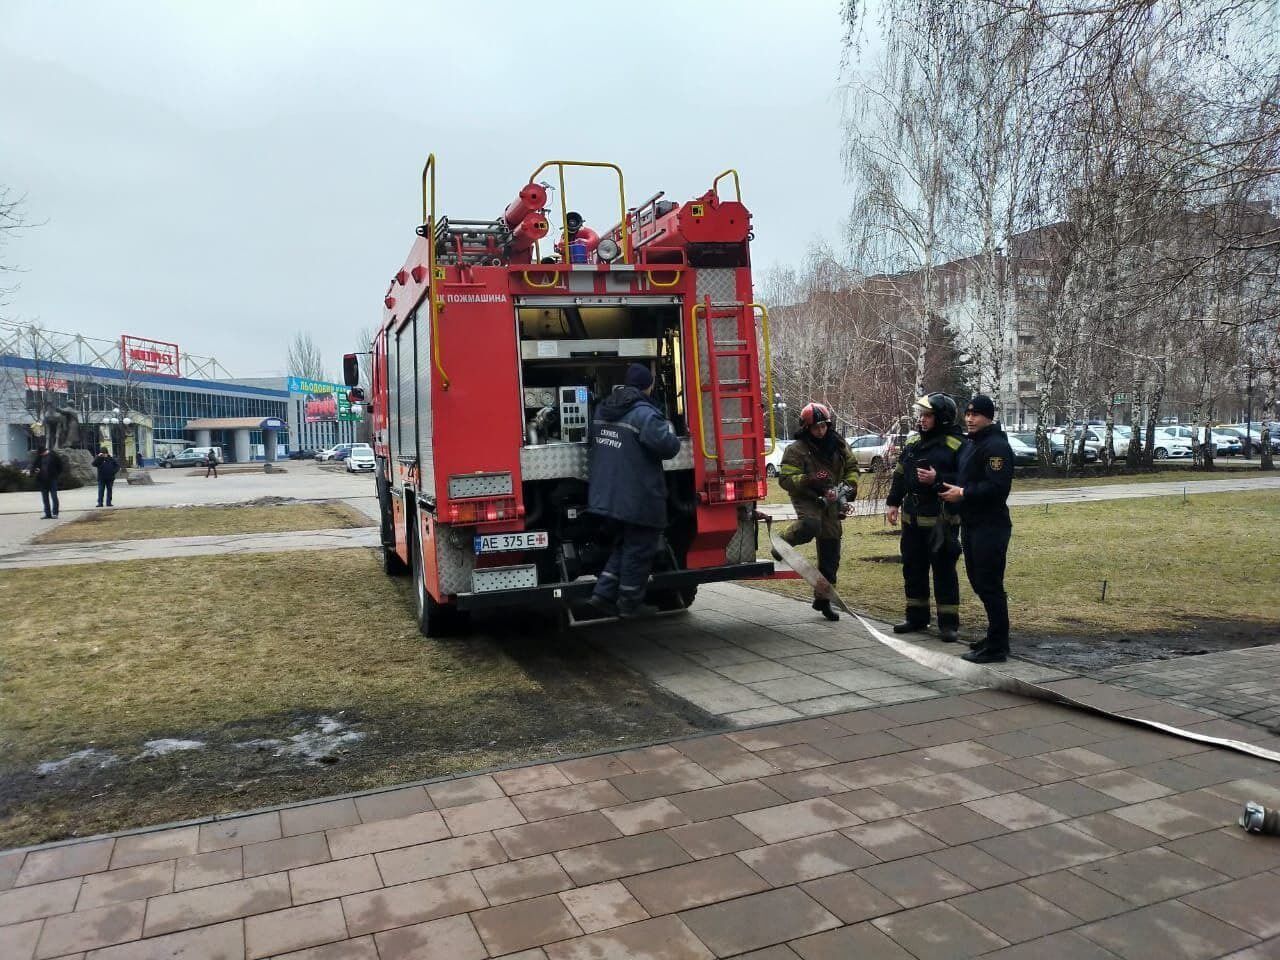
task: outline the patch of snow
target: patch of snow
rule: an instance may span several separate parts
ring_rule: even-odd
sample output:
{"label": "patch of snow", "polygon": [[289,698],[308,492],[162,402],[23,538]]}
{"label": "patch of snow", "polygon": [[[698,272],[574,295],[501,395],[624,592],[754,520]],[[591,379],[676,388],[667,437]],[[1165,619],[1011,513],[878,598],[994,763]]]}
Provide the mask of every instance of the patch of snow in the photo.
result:
{"label": "patch of snow", "polygon": [[297,758],[309,763],[319,763],[334,762],[336,754],[346,745],[365,739],[366,733],[352,729],[346,722],[327,716],[316,717],[315,730],[308,730],[291,736],[286,740],[267,738],[251,740],[235,744],[237,748],[264,751],[270,750],[276,757]]}
{"label": "patch of snow", "polygon": [[342,721],[328,717],[322,716],[317,719],[317,726],[322,734],[329,735],[336,733],[346,729],[347,725]]}
{"label": "patch of snow", "polygon": [[144,750],[137,759],[142,759],[163,756],[171,753],[203,749],[206,744],[201,741],[177,739],[161,739],[144,742]]}
{"label": "patch of snow", "polygon": [[120,759],[117,755],[92,748],[88,748],[73,753],[59,760],[40,763],[36,768],[36,773],[40,776],[47,776],[59,773],[74,767],[90,766],[102,769],[112,766],[118,763]]}

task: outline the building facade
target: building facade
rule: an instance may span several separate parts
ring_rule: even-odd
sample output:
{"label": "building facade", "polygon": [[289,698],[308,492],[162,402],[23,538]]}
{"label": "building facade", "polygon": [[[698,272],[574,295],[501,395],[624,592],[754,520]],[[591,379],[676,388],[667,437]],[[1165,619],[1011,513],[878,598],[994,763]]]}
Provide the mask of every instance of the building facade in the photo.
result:
{"label": "building facade", "polygon": [[151,465],[188,447],[217,447],[224,462],[282,459],[297,449],[320,449],[359,440],[364,412],[350,406],[344,385],[295,377],[231,378],[216,360],[183,353],[176,344],[129,336],[111,341],[45,330],[37,326],[0,323],[0,462],[25,461],[42,441],[95,450],[105,445],[126,465]]}
{"label": "building facade", "polygon": [[92,450],[105,445],[127,464],[152,464],[189,446],[220,446],[224,461],[265,459],[273,433],[277,457],[286,455],[290,445],[287,424],[289,396],[280,377],[278,389],[218,380],[203,380],[134,372],[96,366],[6,355],[0,357],[0,462],[24,461],[55,425],[75,420],[77,437],[68,444]]}

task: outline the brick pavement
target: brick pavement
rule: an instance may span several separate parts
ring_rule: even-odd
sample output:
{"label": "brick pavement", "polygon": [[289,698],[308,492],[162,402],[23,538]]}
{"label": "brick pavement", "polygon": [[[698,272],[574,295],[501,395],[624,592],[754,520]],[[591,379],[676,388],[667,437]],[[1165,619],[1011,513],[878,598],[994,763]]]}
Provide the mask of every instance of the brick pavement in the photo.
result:
{"label": "brick pavement", "polygon": [[1168,699],[1226,717],[1259,725],[1280,734],[1280,643],[1272,645],[1162,661],[1151,661],[1114,667],[1095,673],[1095,677],[1154,697]]}
{"label": "brick pavement", "polygon": [[[685,616],[638,622],[621,630],[616,624],[588,629],[586,637],[667,691],[734,725],[751,725],[879,705],[924,699],[974,689],[962,682],[896,655],[871,638],[851,616],[828,624],[804,602],[738,584],[724,583],[700,586],[698,600]],[[1010,661],[1005,672],[1035,683],[1073,675],[1028,662]],[[967,648],[942,643],[932,634],[915,634],[912,642],[957,654]]]}
{"label": "brick pavement", "polygon": [[[1280,805],[1278,766],[1057,706],[979,690],[732,731],[654,746],[446,780],[160,830],[0,854],[0,956],[6,960],[182,958],[325,960],[519,958],[523,960],[747,958],[758,960],[969,957],[1210,958],[1257,960],[1280,955],[1280,838],[1248,837],[1232,824],[1242,799]],[[1257,740],[1259,732],[1090,680],[1056,681],[1069,693],[1195,728]]]}

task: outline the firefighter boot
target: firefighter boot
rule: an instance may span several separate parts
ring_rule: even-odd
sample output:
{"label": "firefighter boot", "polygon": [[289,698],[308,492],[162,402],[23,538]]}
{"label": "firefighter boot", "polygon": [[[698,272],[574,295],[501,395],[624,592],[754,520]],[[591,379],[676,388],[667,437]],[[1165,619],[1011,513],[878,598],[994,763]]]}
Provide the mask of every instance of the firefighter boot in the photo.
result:
{"label": "firefighter boot", "polygon": [[838,621],[841,615],[833,608],[829,599],[815,597],[812,608],[820,612],[824,618],[830,621]]}

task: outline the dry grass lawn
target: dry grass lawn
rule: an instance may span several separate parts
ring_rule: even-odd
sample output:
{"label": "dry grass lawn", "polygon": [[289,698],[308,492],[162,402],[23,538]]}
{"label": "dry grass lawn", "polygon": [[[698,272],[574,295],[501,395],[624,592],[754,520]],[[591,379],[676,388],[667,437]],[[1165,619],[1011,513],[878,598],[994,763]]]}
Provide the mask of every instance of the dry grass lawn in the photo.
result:
{"label": "dry grass lawn", "polygon": [[10,627],[1,643],[0,754],[34,756],[105,735],[118,739],[196,729],[290,709],[326,708],[338,702],[359,709],[397,703],[458,704],[495,691],[517,691],[531,684],[513,661],[484,644],[425,643],[415,630],[405,582],[384,577],[362,549],[121,562],[112,565],[10,570],[0,574],[0,600]]}
{"label": "dry grass lawn", "polygon": [[78,519],[54,528],[37,538],[36,543],[51,544],[151,539],[175,537],[208,536],[364,527],[374,523],[364,513],[342,502],[328,501],[263,505],[152,507],[95,510]]}
{"label": "dry grass lawn", "polygon": [[[1274,594],[1280,577],[1280,492],[1197,494],[1193,491],[1184,504],[1182,496],[1013,509],[1014,530],[1006,581],[1014,630],[1106,637],[1116,631],[1134,633],[1163,631],[1197,619],[1241,621],[1274,630],[1280,622]],[[880,516],[851,518],[846,523],[838,590],[850,605],[882,618],[899,619],[903,608],[903,589],[897,537]],[[982,626],[981,608],[968,587],[961,562],[962,624]],[[810,595],[808,586],[798,581],[778,581],[764,588],[796,596]],[[1108,580],[1106,600],[1101,599],[1102,580]],[[813,557],[812,545],[800,549]]]}
{"label": "dry grass lawn", "polygon": [[[385,577],[373,551],[352,549],[124,562],[0,571],[0,603],[6,623],[0,634],[0,849],[403,783],[429,777],[685,735],[709,722],[574,636],[561,637],[531,616],[485,619],[476,638],[428,642],[415,629],[408,580]],[[310,731],[326,715],[357,724],[367,737],[326,764],[284,759],[252,742]],[[120,758],[115,765],[40,776],[35,766],[93,747]],[[146,761],[139,756],[145,742],[165,738],[205,741],[207,748]]]}

